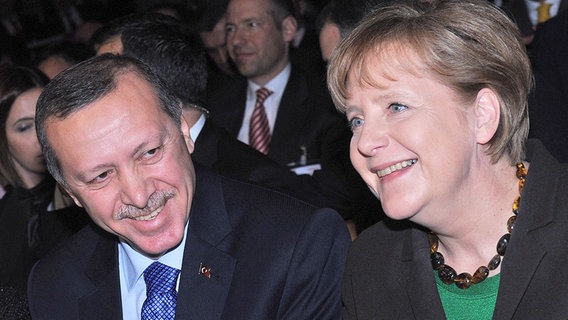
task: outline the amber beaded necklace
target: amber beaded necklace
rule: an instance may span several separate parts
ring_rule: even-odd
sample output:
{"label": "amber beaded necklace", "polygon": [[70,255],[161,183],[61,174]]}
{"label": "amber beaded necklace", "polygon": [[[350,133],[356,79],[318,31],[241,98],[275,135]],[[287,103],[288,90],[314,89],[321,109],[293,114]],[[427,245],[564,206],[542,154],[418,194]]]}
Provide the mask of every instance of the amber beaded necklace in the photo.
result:
{"label": "amber beaded necklace", "polygon": [[513,215],[507,220],[507,227],[508,233],[502,236],[498,242],[496,247],[497,253],[489,262],[487,266],[480,266],[473,275],[465,272],[458,275],[454,269],[444,263],[444,258],[442,254],[438,252],[438,237],[434,232],[430,231],[428,235],[430,245],[431,261],[433,269],[438,271],[438,275],[441,281],[448,285],[454,283],[461,289],[467,289],[473,284],[477,284],[485,280],[488,276],[490,271],[496,269],[500,264],[502,258],[505,254],[515,223],[522,191],[527,173],[526,169],[522,162],[516,165],[517,168],[516,175],[519,180],[519,194],[512,204],[512,209]]}

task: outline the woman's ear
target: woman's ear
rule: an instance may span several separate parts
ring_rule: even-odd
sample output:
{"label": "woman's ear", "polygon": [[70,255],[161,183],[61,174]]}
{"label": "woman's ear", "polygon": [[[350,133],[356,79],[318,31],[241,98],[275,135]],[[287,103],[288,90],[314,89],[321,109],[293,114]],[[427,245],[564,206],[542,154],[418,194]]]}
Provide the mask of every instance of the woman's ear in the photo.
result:
{"label": "woman's ear", "polygon": [[478,92],[475,104],[476,130],[476,136],[478,144],[486,144],[492,139],[498,129],[500,118],[500,103],[498,98],[494,91],[488,88],[484,88]]}

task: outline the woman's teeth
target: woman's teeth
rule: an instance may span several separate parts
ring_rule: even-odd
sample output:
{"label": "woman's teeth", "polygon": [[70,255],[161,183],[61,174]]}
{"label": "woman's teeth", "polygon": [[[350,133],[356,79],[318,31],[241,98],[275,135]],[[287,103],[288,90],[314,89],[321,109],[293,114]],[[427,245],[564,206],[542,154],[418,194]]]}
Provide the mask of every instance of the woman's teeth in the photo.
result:
{"label": "woman's teeth", "polygon": [[377,175],[378,175],[380,179],[392,173],[415,164],[418,161],[415,159],[411,159],[413,160],[408,160],[397,163],[386,168],[382,170],[377,170]]}

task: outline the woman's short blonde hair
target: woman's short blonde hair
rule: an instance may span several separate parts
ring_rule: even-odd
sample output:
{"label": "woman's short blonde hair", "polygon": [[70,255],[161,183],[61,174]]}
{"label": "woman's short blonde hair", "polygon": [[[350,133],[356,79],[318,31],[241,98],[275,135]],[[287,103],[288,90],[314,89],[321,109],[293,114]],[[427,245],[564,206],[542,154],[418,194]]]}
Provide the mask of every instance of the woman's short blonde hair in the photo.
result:
{"label": "woman's short blonde hair", "polygon": [[394,4],[377,8],[366,16],[360,24],[339,44],[331,58],[328,70],[328,86],[337,109],[344,112],[349,93],[348,78],[351,73],[357,74],[361,85],[368,84],[373,72],[373,65],[366,65],[374,57],[379,57],[383,49],[402,47],[409,49],[420,58],[421,68],[432,74],[442,83],[451,88],[466,101],[473,102],[480,90],[484,88],[491,88],[498,96],[501,107],[500,122],[496,133],[489,143],[487,152],[494,163],[504,155],[508,155],[513,163],[524,159],[524,147],[528,134],[528,96],[533,84],[531,65],[516,25],[499,9],[485,0],[435,0],[430,2],[420,1],[398,1]]}

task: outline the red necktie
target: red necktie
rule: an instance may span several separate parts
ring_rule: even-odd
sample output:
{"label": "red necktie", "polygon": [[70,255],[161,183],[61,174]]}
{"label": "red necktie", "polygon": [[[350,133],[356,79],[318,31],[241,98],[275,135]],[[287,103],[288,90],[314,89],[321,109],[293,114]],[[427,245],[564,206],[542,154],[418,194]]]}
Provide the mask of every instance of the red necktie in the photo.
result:
{"label": "red necktie", "polygon": [[264,106],[264,101],[272,92],[264,87],[256,91],[257,96],[254,110],[251,117],[249,133],[249,144],[256,149],[264,154],[268,154],[268,147],[271,137],[270,128]]}

